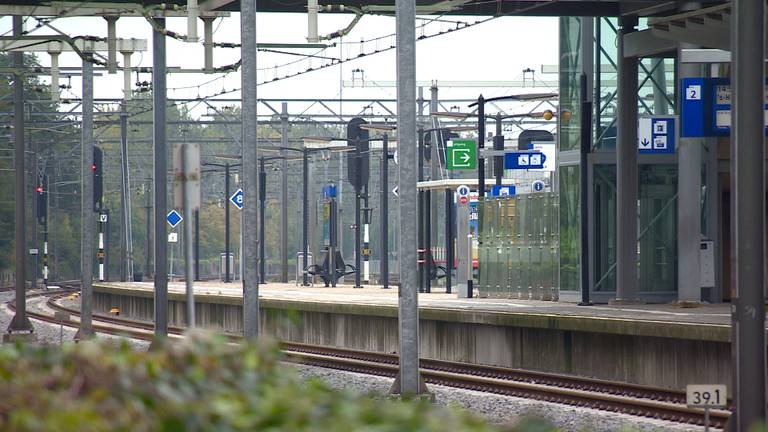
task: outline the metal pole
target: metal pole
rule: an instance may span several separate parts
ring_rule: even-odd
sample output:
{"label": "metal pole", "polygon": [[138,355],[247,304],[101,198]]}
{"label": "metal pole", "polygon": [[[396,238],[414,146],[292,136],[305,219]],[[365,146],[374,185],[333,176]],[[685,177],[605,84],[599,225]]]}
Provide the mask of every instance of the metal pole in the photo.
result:
{"label": "metal pole", "polygon": [[381,190],[380,200],[381,214],[380,218],[381,238],[380,267],[380,282],[385,290],[389,288],[389,253],[388,238],[389,234],[388,227],[389,220],[388,216],[389,212],[388,207],[388,157],[388,135],[384,134],[382,140],[382,160],[380,176]]}
{"label": "metal pole", "polygon": [[363,276],[362,280],[367,284],[370,283],[370,230],[369,232],[370,224],[370,215],[368,182],[364,185],[363,200],[363,242],[362,251],[365,252],[362,257],[363,261]]}
{"label": "metal pole", "polygon": [[338,233],[337,212],[338,210],[336,200],[331,197],[329,204],[330,209],[329,226],[329,265],[331,286],[336,288],[337,284],[336,261],[336,256],[338,248]]}
{"label": "metal pole", "polygon": [[165,18],[155,18],[156,27],[153,31],[153,66],[152,75],[153,89],[152,93],[153,101],[153,116],[154,166],[154,213],[155,229],[154,248],[155,252],[154,301],[155,337],[167,337],[168,317],[168,300],[167,296],[168,282],[167,230],[165,218],[167,211],[167,174],[166,123],[166,49],[165,36],[161,30],[165,28]]}
{"label": "metal pole", "polygon": [[151,194],[150,189],[148,185],[145,191],[146,197],[145,203],[146,215],[146,248],[144,274],[145,277],[149,277],[151,268],[152,244],[152,234],[151,225],[152,227],[151,218],[152,214],[151,199]]}
{"label": "metal pole", "polygon": [[122,245],[120,253],[120,280],[125,281],[132,278],[132,259],[131,224],[129,208],[129,202],[130,198],[129,191],[127,145],[127,119],[126,104],[124,100],[121,104],[120,119],[120,133],[121,137],[120,146],[121,168],[121,203],[122,235],[121,239]]}
{"label": "metal pole", "polygon": [[225,283],[231,283],[230,260],[230,253],[231,255],[230,246],[231,241],[230,214],[230,206],[228,201],[230,194],[230,169],[231,165],[228,161],[225,165],[225,190],[224,194],[225,220],[225,254],[224,265]]}
{"label": "metal pole", "polygon": [[265,206],[266,198],[266,174],[264,157],[260,158],[259,189],[259,245],[260,249],[259,258],[259,284],[266,284],[266,275],[265,232],[265,226],[266,210]]}
{"label": "metal pole", "polygon": [[360,215],[361,209],[361,191],[356,187],[355,196],[355,231],[354,235],[355,247],[355,254],[354,258],[355,264],[355,283],[354,288],[361,288],[361,231],[361,219]]}
{"label": "metal pole", "polygon": [[194,172],[191,163],[192,144],[182,144],[181,152],[182,164],[182,172],[184,176],[182,192],[183,211],[186,222],[183,226],[184,234],[185,283],[186,287],[186,319],[187,327],[190,329],[195,327],[195,316],[193,256],[193,224],[191,223],[193,218],[193,211],[191,203],[192,193],[192,182],[194,179],[189,176]]}
{"label": "metal pole", "polygon": [[308,265],[308,236],[309,214],[308,178],[309,177],[308,156],[308,150],[304,148],[302,162],[303,180],[302,185],[303,189],[302,214],[303,221],[302,236],[302,249],[303,253],[302,274],[302,286],[309,286],[307,270]]}
{"label": "metal pole", "polygon": [[[284,283],[288,283],[288,164],[285,158],[286,154],[286,150],[281,150],[281,154],[283,158],[280,163],[281,172],[280,197],[280,237],[281,245],[280,249],[281,253],[281,276],[280,281]],[[288,147],[288,112],[287,103],[282,103],[281,116],[281,147]]]}
{"label": "metal pole", "polygon": [[431,196],[431,190],[426,190],[424,193],[424,207],[425,211],[424,218],[424,265],[425,269],[424,276],[424,293],[431,293],[431,285],[433,265],[432,250],[431,252],[432,223],[430,211],[432,209]]}
{"label": "metal pole", "polygon": [[98,250],[97,254],[98,272],[98,279],[101,283],[106,280],[105,265],[105,224],[102,220],[103,216],[101,215],[107,215],[103,210],[99,212],[100,218],[98,224]]}
{"label": "metal pole", "polygon": [[355,192],[355,230],[354,234],[355,250],[354,260],[355,262],[355,283],[354,288],[361,288],[361,219],[360,215],[361,211],[361,195],[362,191],[361,178],[361,165],[360,146],[358,142],[355,142],[355,155],[354,162],[356,166],[355,174],[357,180],[354,186]]}
{"label": "metal pole", "polygon": [[[15,288],[16,310],[13,318],[7,330],[8,333],[32,333],[34,329],[26,314],[26,270],[25,265],[26,251],[25,178],[25,174],[24,111],[24,90],[23,86],[24,74],[18,73],[14,75],[13,93],[14,103],[14,135],[15,203]],[[13,16],[13,37],[21,37],[23,29],[22,16]],[[11,57],[14,67],[20,72],[23,66],[23,52],[12,52]]]}
{"label": "metal pole", "polygon": [[764,265],[765,211],[764,92],[765,6],[763,1],[735,0],[732,9],[731,27],[733,94],[732,123],[732,182],[734,215],[731,223],[734,240],[732,252],[735,274],[736,297],[733,302],[732,313],[736,359],[734,370],[736,418],[734,424],[736,430],[743,431],[762,425],[766,417],[766,367],[764,295],[765,283]]}
{"label": "metal pole", "polygon": [[401,258],[399,304],[399,340],[400,344],[399,357],[399,385],[394,390],[403,395],[415,395],[426,389],[420,386],[419,361],[419,340],[418,299],[416,263],[416,248],[417,220],[415,215],[417,194],[416,139],[416,103],[415,0],[396,0],[396,53],[397,75],[397,143],[399,156],[399,182],[400,198],[399,215],[400,245],[399,249]]}
{"label": "metal pole", "polygon": [[200,241],[200,212],[199,208],[194,210],[194,275],[194,281],[200,281]]}
{"label": "metal pole", "polygon": [[[425,236],[424,232],[425,222],[425,213],[424,196],[425,192],[419,189],[417,192],[417,268],[418,292],[424,292],[425,265],[424,258],[424,253],[425,249],[424,242]],[[417,132],[418,159],[417,166],[417,181],[420,182],[424,180],[424,134],[423,129],[419,128]],[[400,265],[402,268],[402,259],[400,258]]]}
{"label": "metal pole", "polygon": [[[30,182],[33,184],[40,184],[39,179],[40,163],[37,148],[37,143],[33,140],[31,127],[28,133],[28,144],[31,150],[31,156],[30,161],[32,166],[30,170]],[[34,248],[38,248],[38,227],[36,222],[38,218],[39,210],[37,204],[37,200],[33,199],[31,203],[32,205],[33,220],[35,223],[31,224],[32,244]],[[32,260],[32,273],[30,279],[31,287],[36,290],[37,286],[39,257],[40,256],[39,252],[31,256]],[[32,108],[30,104],[28,108],[30,120],[32,118],[31,112]]]}
{"label": "metal pole", "polygon": [[[245,206],[242,215],[243,227],[256,227],[258,217],[257,206],[258,177],[256,172],[258,155],[257,116],[257,58],[256,35],[256,0],[241,0],[241,48],[242,70],[241,74],[243,147],[242,156],[244,200]],[[249,229],[242,233],[243,243],[243,273],[244,337],[253,339],[257,337],[259,329],[259,285],[256,270],[258,250],[256,230]]]}
{"label": "metal pole", "polygon": [[[493,142],[493,150],[504,150],[504,138],[502,128],[502,114],[498,112],[495,118],[495,134]],[[495,185],[502,185],[502,180],[504,172],[504,161],[503,156],[494,156],[493,160],[494,164]]]}
{"label": "metal pole", "polygon": [[445,204],[446,224],[445,228],[446,272],[446,293],[450,294],[452,291],[452,273],[454,261],[454,254],[453,245],[454,241],[453,236],[453,229],[454,224],[453,219],[453,191],[449,188],[445,188]]}
{"label": "metal pole", "polygon": [[637,58],[624,58],[624,36],[634,31],[637,24],[637,17],[625,16],[620,18],[619,46],[618,53],[619,60],[618,81],[618,116],[617,170],[617,232],[625,234],[617,237],[617,259],[616,302],[636,302],[638,289],[637,270],[637,234],[638,217],[637,208],[638,186],[637,145],[637,90],[638,86],[637,65]]}
{"label": "metal pole", "polygon": [[485,138],[485,118],[484,109],[485,99],[481,94],[477,100],[478,126],[478,153],[477,151],[478,159],[477,171],[478,179],[478,199],[483,201],[485,194],[485,161],[483,156],[482,158],[482,149],[484,148]]}
{"label": "metal pole", "polygon": [[581,300],[579,305],[587,306],[592,304],[590,300],[589,251],[589,178],[588,156],[592,147],[592,109],[594,64],[593,60],[594,52],[594,21],[592,17],[581,17],[581,40],[582,72],[580,84],[581,89],[580,160],[580,242]]}
{"label": "metal pole", "polygon": [[[581,285],[581,301],[579,305],[584,306],[593,305],[590,301],[589,264],[589,214],[588,195],[589,191],[588,184],[588,156],[591,150],[592,136],[591,125],[592,103],[589,99],[591,94],[588,87],[587,73],[582,73],[581,78],[581,127],[580,160],[580,239],[581,249],[580,259]],[[591,22],[592,18],[582,18],[582,23],[586,21]],[[582,32],[587,27],[582,24]],[[590,44],[591,42],[591,31],[590,33]],[[592,63],[583,63],[587,65]]]}
{"label": "metal pole", "polygon": [[94,151],[93,122],[93,64],[89,61],[90,57],[86,57],[82,64],[83,69],[82,84],[83,88],[82,115],[82,121],[81,206],[81,308],[80,327],[75,339],[93,337],[92,317],[93,297],[92,281],[93,277],[94,237],[94,204],[93,200],[94,188],[94,174],[92,170]]}

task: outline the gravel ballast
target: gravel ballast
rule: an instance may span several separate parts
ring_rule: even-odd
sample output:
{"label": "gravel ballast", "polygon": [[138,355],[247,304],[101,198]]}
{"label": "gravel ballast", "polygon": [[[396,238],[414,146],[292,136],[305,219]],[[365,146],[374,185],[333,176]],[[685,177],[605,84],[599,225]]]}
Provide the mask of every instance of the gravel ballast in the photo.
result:
{"label": "gravel ballast", "polygon": [[[703,427],[689,425],[592,409],[461,389],[436,385],[429,385],[429,391],[434,393],[437,404],[457,406],[474,413],[492,423],[504,425],[514,424],[521,418],[529,416],[544,418],[563,431],[581,432],[585,431],[604,432],[627,431],[704,431]],[[373,393],[380,395],[387,394],[393,381],[389,378],[303,365],[295,365],[298,372],[304,379],[317,378],[335,388],[365,394]],[[715,432],[720,429],[710,429]]]}
{"label": "gravel ballast", "polygon": [[[563,431],[589,431],[602,432],[625,431],[704,431],[703,427],[688,425],[585,408],[480,392],[430,384],[429,389],[435,396],[436,403],[460,407],[474,413],[492,423],[503,425],[513,424],[523,417],[532,416],[546,419]],[[387,395],[393,380],[389,378],[303,365],[286,364],[296,369],[300,376],[306,379],[315,378],[323,381],[332,387],[361,394]],[[61,337],[65,343],[73,340],[76,330],[70,327],[63,327],[63,336],[59,325],[32,320],[37,344],[59,344]],[[7,329],[13,314],[5,303],[14,297],[14,292],[0,292],[0,332]],[[29,299],[28,310],[33,310],[51,313],[44,305],[44,300]],[[135,350],[146,350],[150,344],[145,341],[128,339]],[[99,334],[98,338],[115,339],[126,339],[118,336]]]}

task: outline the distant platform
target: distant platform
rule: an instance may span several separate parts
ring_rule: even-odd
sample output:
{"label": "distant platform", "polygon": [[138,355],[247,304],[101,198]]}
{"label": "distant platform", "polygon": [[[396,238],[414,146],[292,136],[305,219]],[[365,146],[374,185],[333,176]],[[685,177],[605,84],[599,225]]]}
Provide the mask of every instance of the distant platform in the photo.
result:
{"label": "distant platform", "polygon": [[[731,376],[730,313],[728,305],[702,305],[693,309],[672,305],[603,305],[582,307],[572,303],[492,298],[459,299],[456,294],[446,294],[443,287],[419,295],[421,355],[425,358],[573,374],[681,390],[690,382],[728,382]],[[395,286],[388,290],[372,285],[357,290],[350,285],[302,287],[293,284],[269,283],[260,286],[260,332],[283,341],[328,345],[378,352],[392,353],[398,350],[398,292]],[[241,335],[243,326],[242,282],[195,282],[196,321],[199,326]],[[118,308],[122,317],[152,321],[154,316],[153,283],[94,283],[94,308],[97,313],[107,314],[113,308]],[[185,286],[182,281],[169,284],[168,309],[170,325],[183,326],[186,321]]]}
{"label": "distant platform", "polygon": [[[706,305],[686,308],[673,304],[579,306],[571,303],[514,299],[486,298],[459,299],[455,293],[446,294],[444,287],[437,287],[430,293],[419,293],[420,318],[514,326],[645,336],[654,336],[725,342],[730,340],[730,310],[728,304]],[[349,285],[340,285],[335,288],[321,286],[307,287],[271,282],[258,287],[262,308],[272,308],[320,311],[324,310],[357,315],[396,316],[398,299],[396,286],[386,290],[373,284],[357,289]],[[240,305],[242,300],[242,282],[236,281],[231,283],[215,282],[195,282],[196,301]],[[99,291],[146,297],[152,296],[153,282],[129,282],[95,283]],[[181,282],[169,283],[169,299],[184,301],[185,284]]]}

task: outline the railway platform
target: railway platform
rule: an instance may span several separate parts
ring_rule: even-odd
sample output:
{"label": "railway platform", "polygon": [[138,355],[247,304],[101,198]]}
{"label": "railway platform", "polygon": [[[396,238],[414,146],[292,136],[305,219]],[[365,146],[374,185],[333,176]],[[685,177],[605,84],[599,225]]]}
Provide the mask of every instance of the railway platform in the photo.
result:
{"label": "railway platform", "polygon": [[[433,359],[529,369],[623,381],[672,389],[682,389],[689,382],[724,382],[730,375],[730,313],[728,305],[704,305],[690,309],[670,304],[638,305],[600,305],[585,307],[567,303],[493,298],[459,299],[439,288],[430,293],[420,294],[420,341],[422,357]],[[285,341],[320,344],[388,353],[397,352],[397,288],[386,290],[373,286],[358,289],[344,285],[334,288],[297,286],[293,284],[269,283],[260,287],[261,328],[264,333]],[[235,334],[242,330],[242,287],[241,283],[195,282],[196,315],[199,325]],[[151,321],[153,316],[153,283],[118,283],[94,283],[96,313],[105,313],[117,307],[125,317]],[[181,326],[184,322],[184,282],[169,284],[169,323]]]}

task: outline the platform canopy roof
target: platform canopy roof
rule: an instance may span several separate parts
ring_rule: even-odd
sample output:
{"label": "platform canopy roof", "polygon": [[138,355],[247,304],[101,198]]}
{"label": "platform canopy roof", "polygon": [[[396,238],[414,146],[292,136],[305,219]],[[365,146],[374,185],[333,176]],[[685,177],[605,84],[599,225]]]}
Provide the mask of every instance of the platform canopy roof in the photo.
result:
{"label": "platform canopy roof", "polygon": [[[464,0],[416,0],[418,14],[440,14],[496,16],[505,15],[532,16],[616,16],[626,14],[645,16],[664,16],[676,10],[681,2],[666,0],[517,0],[512,1]],[[153,10],[155,14],[165,14],[166,16],[183,15],[187,0],[119,0],[97,1],[5,0],[0,7],[0,15],[69,16],[100,15],[139,15],[141,11]],[[320,5],[342,5],[362,10],[366,13],[383,14],[394,14],[395,0],[377,0],[369,3],[357,0],[331,1],[320,0]],[[303,13],[307,11],[307,0],[258,0],[257,5],[259,11],[268,12],[284,12]],[[238,11],[240,7],[240,0],[198,0],[202,15],[217,15],[217,13]],[[702,8],[727,3],[720,1],[702,2]],[[160,12],[161,5],[165,5],[164,12]]]}

